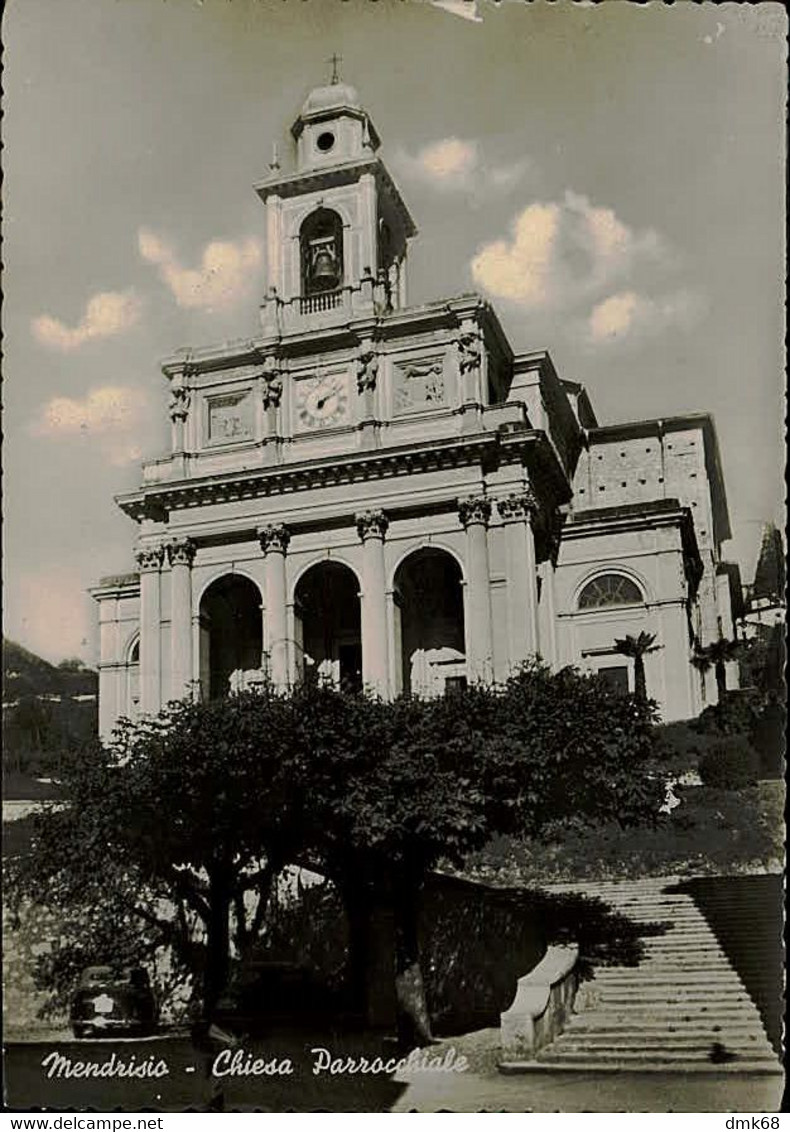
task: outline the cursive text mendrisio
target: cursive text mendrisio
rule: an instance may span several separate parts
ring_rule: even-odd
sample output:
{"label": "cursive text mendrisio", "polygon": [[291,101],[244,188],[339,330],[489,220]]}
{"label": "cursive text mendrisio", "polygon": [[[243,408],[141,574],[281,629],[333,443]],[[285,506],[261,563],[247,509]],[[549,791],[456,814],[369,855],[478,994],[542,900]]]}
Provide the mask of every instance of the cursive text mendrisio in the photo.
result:
{"label": "cursive text mendrisio", "polygon": [[121,1058],[114,1052],[103,1061],[73,1060],[55,1050],[42,1059],[41,1063],[49,1079],[108,1078],[142,1078],[151,1079],[169,1076],[167,1061],[152,1054],[139,1062],[133,1053],[127,1058]]}

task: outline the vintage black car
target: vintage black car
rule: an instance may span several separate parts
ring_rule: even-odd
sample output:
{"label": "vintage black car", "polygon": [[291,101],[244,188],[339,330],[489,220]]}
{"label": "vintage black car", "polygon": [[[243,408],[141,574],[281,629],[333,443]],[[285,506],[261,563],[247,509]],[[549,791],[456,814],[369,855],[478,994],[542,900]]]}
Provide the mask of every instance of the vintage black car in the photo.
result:
{"label": "vintage black car", "polygon": [[155,1032],[157,1021],[157,1007],[146,970],[140,967],[114,968],[110,966],[92,966],[84,970],[70,1004],[70,1024],[76,1038],[108,1036],[145,1036]]}

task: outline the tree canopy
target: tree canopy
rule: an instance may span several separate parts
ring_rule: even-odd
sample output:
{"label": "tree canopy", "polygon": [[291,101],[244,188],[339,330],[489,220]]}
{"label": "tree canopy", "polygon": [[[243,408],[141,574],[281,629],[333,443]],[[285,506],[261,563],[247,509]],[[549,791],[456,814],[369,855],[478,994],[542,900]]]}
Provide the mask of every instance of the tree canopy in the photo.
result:
{"label": "tree canopy", "polygon": [[[495,833],[524,831],[534,835],[559,820],[638,822],[655,815],[663,799],[663,783],[651,773],[653,705],[611,691],[602,681],[567,668],[555,674],[536,662],[496,688],[473,686],[431,701],[406,696],[391,702],[309,681],[284,694],[270,688],[203,703],[175,703],[155,719],[120,726],[111,751],[73,764],[65,780],[69,805],[37,816],[32,853],[13,864],[11,899],[40,901],[52,894],[63,909],[89,895],[118,903],[112,918],[127,926],[137,922],[149,949],[168,943],[202,980],[203,998],[209,1014],[227,983],[231,952],[242,954],[259,936],[273,878],[285,864],[305,864],[335,881],[351,911],[369,910],[372,901],[390,905],[395,920],[396,984],[417,1036],[426,1037],[427,1023],[421,991],[416,916],[420,887],[427,873],[444,861],[459,865]],[[122,936],[134,950],[134,931]]]}

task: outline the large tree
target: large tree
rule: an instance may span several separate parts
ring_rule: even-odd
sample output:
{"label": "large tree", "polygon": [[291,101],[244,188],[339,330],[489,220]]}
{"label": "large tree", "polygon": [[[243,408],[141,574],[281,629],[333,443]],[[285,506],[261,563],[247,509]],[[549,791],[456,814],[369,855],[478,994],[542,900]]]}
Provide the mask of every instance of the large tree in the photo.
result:
{"label": "large tree", "polygon": [[[86,893],[111,910],[111,919],[136,920],[152,937],[152,946],[168,941],[201,978],[205,1013],[210,1016],[228,980],[231,939],[241,955],[258,936],[273,878],[295,851],[290,836],[298,824],[292,813],[302,805],[299,777],[291,774],[286,729],[287,703],[267,688],[261,695],[246,694],[203,704],[174,704],[154,719],[134,725],[125,720],[118,729],[112,750],[95,759],[77,759],[64,778],[66,805],[36,816],[31,852],[11,864],[9,887],[16,901],[55,902],[63,910],[82,903]],[[119,949],[101,935],[110,955],[117,959]],[[97,882],[105,887],[104,899],[96,890]],[[162,911],[165,900],[172,912]]]}
{"label": "large tree", "polygon": [[[569,669],[556,674],[536,663],[498,688],[472,687],[430,702],[407,696],[390,702],[309,682],[283,695],[269,688],[219,701],[174,706],[155,720],[122,727],[111,756],[76,770],[68,784],[70,805],[38,818],[34,853],[17,867],[13,893],[42,901],[44,892],[59,891],[63,909],[92,878],[92,866],[123,866],[118,916],[134,919],[179,950],[184,961],[202,970],[204,1000],[209,1017],[227,982],[232,944],[242,955],[258,938],[274,873],[287,863],[306,864],[329,876],[338,886],[350,917],[352,970],[362,993],[371,910],[385,908],[394,924],[395,982],[404,1043],[429,1039],[430,1028],[421,979],[418,921],[421,888],[428,872],[445,861],[457,866],[495,832],[538,832],[557,820],[618,820],[625,825],[656,813],[664,795],[660,779],[649,774],[652,706],[601,688],[600,682]],[[174,924],[160,914],[162,895],[179,911]],[[205,946],[195,949],[188,930],[197,922]],[[57,854],[67,837],[68,852]]]}

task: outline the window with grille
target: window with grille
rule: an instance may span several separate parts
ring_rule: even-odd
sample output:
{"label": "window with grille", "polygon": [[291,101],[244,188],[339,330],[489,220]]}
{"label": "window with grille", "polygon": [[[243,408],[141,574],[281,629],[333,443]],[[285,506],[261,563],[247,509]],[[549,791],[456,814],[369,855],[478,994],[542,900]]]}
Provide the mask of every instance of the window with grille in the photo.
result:
{"label": "window with grille", "polygon": [[598,576],[588,583],[581,592],[578,603],[579,609],[592,609],[618,605],[641,604],[644,600],[643,594],[637,585],[625,575],[611,573]]}

